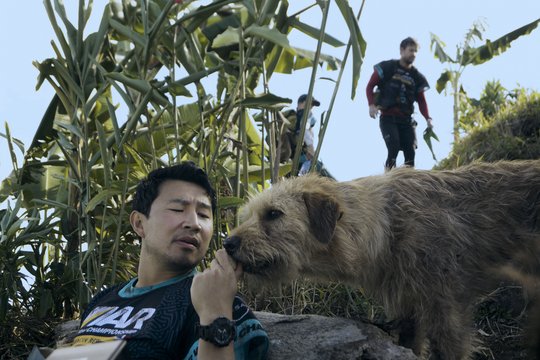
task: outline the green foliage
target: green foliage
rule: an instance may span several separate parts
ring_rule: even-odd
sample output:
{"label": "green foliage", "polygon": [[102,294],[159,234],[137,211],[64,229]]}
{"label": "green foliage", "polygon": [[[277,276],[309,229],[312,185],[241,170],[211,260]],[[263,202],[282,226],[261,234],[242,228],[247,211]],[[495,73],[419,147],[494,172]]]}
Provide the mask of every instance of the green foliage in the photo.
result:
{"label": "green foliage", "polygon": [[487,82],[484,89],[481,94],[479,99],[469,98],[465,94],[461,94],[459,107],[460,111],[459,127],[460,133],[465,135],[477,127],[482,127],[488,125],[490,120],[493,119],[494,115],[513,102],[518,95],[518,89],[513,92],[509,92],[501,85],[499,81],[494,80]]}
{"label": "green foliage", "polygon": [[499,160],[534,159],[540,158],[540,93],[536,92],[527,93],[523,91],[518,91],[516,100],[501,106],[500,111],[491,116],[486,116],[480,127],[475,127],[468,132],[468,136],[455,143],[451,155],[440,163],[436,168],[443,169],[449,169],[468,164],[475,161],[493,162]]}
{"label": "green foliage", "polygon": [[454,126],[453,132],[456,143],[459,138],[460,126],[459,128],[460,111],[459,106],[465,93],[460,82],[461,76],[466,67],[470,65],[479,65],[484,63],[501,54],[510,48],[512,42],[522,36],[529,34],[537,27],[540,22],[540,18],[532,22],[510,32],[493,41],[487,39],[484,44],[477,47],[473,46],[476,41],[482,41],[485,28],[484,22],[476,21],[466,34],[463,42],[457,46],[457,50],[455,58],[447,54],[444,49],[447,45],[437,36],[431,33],[431,48],[435,57],[442,63],[447,63],[452,66],[443,72],[437,81],[436,88],[439,93],[446,89],[448,83],[451,83],[451,89],[454,100],[453,114]]}
{"label": "green foliage", "polygon": [[[442,63],[450,63],[455,64],[462,68],[468,65],[480,65],[503,53],[510,48],[512,42],[522,36],[529,34],[537,27],[540,22],[540,18],[532,22],[510,32],[493,41],[486,39],[485,43],[477,48],[472,46],[476,40],[483,40],[483,33],[485,29],[484,23],[480,20],[476,21],[466,34],[463,43],[457,46],[456,58],[453,58],[444,51],[445,44],[435,34],[431,34],[431,47],[435,57]],[[444,71],[437,83],[437,92],[442,92],[446,86],[447,81],[451,81],[456,76],[462,72],[458,71]]]}
{"label": "green foliage", "polygon": [[424,140],[426,143],[432,154],[433,160],[437,160],[432,148],[432,143],[431,139],[433,138],[434,140],[439,141],[438,137],[433,130],[433,129],[428,127],[424,130],[423,135]]}

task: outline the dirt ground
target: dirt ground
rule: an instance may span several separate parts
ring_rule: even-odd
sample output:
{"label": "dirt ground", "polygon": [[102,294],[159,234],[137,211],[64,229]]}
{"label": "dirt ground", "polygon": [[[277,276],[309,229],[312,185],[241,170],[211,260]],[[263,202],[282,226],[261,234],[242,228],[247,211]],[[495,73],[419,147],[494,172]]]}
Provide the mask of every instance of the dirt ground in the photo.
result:
{"label": "dirt ground", "polygon": [[482,341],[474,358],[476,360],[515,360],[528,359],[526,350],[526,343],[524,332],[528,319],[527,308],[528,302],[521,287],[509,285],[510,286],[503,286],[478,305],[475,317],[475,325],[478,339]]}

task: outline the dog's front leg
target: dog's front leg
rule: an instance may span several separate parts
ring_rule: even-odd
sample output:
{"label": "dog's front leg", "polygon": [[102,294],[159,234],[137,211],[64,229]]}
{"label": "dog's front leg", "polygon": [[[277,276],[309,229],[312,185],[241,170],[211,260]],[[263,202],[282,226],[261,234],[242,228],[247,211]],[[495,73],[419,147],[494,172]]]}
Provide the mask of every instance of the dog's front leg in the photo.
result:
{"label": "dog's front leg", "polygon": [[416,356],[421,356],[424,347],[426,336],[426,332],[424,328],[418,324],[414,318],[404,318],[399,321],[398,326],[398,330],[399,338],[398,342],[400,346],[412,349]]}
{"label": "dog's front leg", "polygon": [[438,306],[434,309],[442,309],[433,311],[429,314],[426,314],[426,319],[430,319],[429,323],[425,322],[427,337],[429,338],[430,360],[461,360],[468,359],[472,348],[472,336],[470,328],[470,323],[468,314],[464,311],[457,311],[453,308],[448,306]]}

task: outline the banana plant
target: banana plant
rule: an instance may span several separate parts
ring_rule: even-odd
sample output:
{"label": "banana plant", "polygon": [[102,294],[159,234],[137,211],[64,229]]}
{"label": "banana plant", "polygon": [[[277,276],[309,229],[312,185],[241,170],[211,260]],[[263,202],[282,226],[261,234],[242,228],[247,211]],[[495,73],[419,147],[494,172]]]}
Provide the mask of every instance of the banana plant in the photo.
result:
{"label": "banana plant", "polygon": [[436,58],[442,63],[449,63],[452,67],[444,71],[437,80],[436,89],[440,94],[446,87],[449,82],[453,98],[453,128],[454,142],[458,142],[460,127],[459,118],[460,114],[459,112],[460,96],[466,96],[461,84],[461,76],[466,67],[470,65],[480,65],[503,53],[509,49],[512,42],[522,36],[529,34],[538,26],[540,19],[539,18],[500,37],[492,42],[488,38],[481,46],[474,47],[475,40],[482,41],[485,28],[484,23],[480,21],[476,21],[466,34],[463,43],[458,45],[455,58],[451,56],[444,50],[447,45],[436,35],[431,32],[431,41],[430,46]]}

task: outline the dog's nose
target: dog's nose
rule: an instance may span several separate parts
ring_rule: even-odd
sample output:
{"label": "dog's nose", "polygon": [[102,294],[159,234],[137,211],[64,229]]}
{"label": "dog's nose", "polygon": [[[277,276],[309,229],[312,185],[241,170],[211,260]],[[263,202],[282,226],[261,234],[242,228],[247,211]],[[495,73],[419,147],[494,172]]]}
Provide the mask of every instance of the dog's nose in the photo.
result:
{"label": "dog's nose", "polygon": [[224,240],[223,245],[227,253],[232,256],[237,251],[239,247],[241,242],[240,237],[236,236],[230,236],[232,237],[228,237]]}

